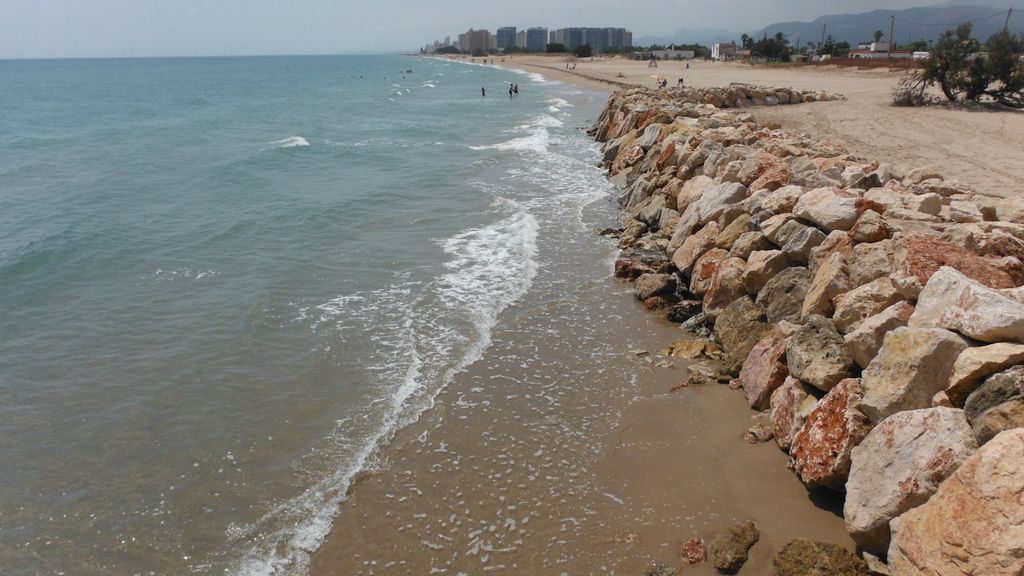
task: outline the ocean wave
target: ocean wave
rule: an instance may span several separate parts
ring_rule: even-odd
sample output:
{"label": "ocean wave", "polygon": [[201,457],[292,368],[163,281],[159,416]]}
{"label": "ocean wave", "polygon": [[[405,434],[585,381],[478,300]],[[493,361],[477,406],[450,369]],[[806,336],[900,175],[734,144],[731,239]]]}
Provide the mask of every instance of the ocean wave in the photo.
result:
{"label": "ocean wave", "polygon": [[180,279],[193,280],[199,281],[216,275],[218,271],[206,269],[204,270],[199,270],[188,267],[183,267],[171,270],[158,269],[150,276],[154,279],[162,281],[176,280]]}
{"label": "ocean wave", "polygon": [[530,120],[530,123],[517,127],[521,129],[527,129],[535,127],[554,128],[564,127],[563,122],[552,116],[546,114],[542,114]]}
{"label": "ocean wave", "polygon": [[469,146],[470,149],[475,150],[520,151],[537,153],[542,154],[548,152],[548,148],[550,141],[550,135],[544,127],[540,126],[534,128],[529,135],[493,145]]}
{"label": "ocean wave", "polygon": [[310,146],[309,141],[300,136],[293,136],[276,141],[270,142],[267,144],[273,148],[284,149],[298,147],[306,147]]}

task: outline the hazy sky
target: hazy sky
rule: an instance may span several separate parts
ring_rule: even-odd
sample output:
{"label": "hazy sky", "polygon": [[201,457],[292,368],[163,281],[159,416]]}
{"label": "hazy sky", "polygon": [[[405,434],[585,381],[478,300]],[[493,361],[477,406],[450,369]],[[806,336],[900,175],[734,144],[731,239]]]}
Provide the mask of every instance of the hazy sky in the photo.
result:
{"label": "hazy sky", "polygon": [[923,0],[635,0],[398,0],[0,0],[0,58],[338,53],[357,51],[389,51],[411,49],[472,27],[494,30],[499,26],[621,26],[631,29],[637,37],[651,34],[666,35],[680,28],[714,27],[740,31],[753,30],[769,23],[787,20],[811,20],[826,13],[863,12],[881,8],[903,8],[936,3]]}

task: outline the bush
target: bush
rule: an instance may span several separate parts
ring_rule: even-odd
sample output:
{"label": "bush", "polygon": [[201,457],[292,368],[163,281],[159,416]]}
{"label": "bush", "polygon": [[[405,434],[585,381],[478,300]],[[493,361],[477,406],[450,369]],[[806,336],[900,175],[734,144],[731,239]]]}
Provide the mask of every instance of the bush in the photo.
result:
{"label": "bush", "polygon": [[563,53],[567,52],[566,47],[561,43],[550,43],[546,45],[546,53]]}

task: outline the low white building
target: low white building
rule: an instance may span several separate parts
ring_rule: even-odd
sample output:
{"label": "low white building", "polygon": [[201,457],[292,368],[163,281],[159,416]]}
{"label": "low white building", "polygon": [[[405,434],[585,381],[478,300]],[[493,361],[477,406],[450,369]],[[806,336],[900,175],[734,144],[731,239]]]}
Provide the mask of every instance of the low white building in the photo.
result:
{"label": "low white building", "polygon": [[735,59],[737,50],[737,45],[734,43],[717,43],[712,46],[712,59],[717,60],[731,60]]}
{"label": "low white building", "polygon": [[853,50],[849,52],[849,58],[862,59],[887,59],[891,57],[893,59],[908,59],[912,58],[914,53],[910,51],[894,51],[890,53],[886,51],[862,50]]}
{"label": "low white building", "polygon": [[655,50],[651,51],[652,55],[659,60],[690,60],[695,58],[695,50],[677,50],[673,49],[671,50]]}

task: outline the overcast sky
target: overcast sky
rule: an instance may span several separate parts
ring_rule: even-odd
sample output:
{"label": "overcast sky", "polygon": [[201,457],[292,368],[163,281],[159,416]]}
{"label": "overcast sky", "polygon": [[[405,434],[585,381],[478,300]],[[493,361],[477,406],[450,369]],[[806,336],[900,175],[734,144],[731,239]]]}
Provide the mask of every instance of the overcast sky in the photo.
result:
{"label": "overcast sky", "polygon": [[0,58],[277,54],[311,54],[365,51],[394,51],[414,48],[473,27],[494,30],[500,26],[621,26],[632,30],[635,36],[670,34],[680,28],[721,28],[739,31],[753,30],[775,21],[810,20],[825,14],[868,11],[881,8],[895,9],[934,4],[926,0],[635,0],[442,0],[438,2],[407,0],[0,0]]}

